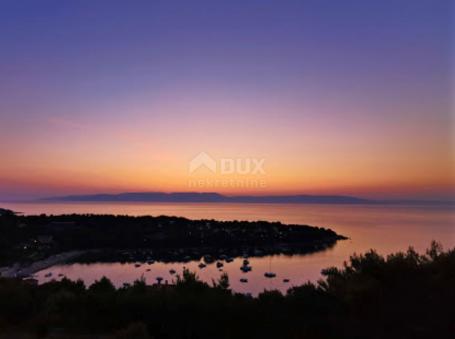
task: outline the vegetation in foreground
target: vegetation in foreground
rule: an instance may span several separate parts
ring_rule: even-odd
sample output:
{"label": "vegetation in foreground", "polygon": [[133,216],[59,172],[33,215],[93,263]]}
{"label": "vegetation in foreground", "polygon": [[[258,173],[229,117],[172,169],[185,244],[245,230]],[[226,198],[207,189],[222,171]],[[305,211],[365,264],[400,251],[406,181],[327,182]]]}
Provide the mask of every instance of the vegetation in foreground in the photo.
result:
{"label": "vegetation in foreground", "polygon": [[324,279],[316,284],[310,283],[292,288],[284,295],[277,291],[263,292],[256,299],[229,291],[229,279],[225,275],[211,286],[198,280],[195,274],[186,271],[177,281],[175,286],[148,286],[142,281],[116,289],[109,280],[104,278],[87,288],[81,281],[73,282],[66,280],[37,286],[18,279],[0,279],[0,331],[4,338],[54,338],[164,338],[168,339],[199,338],[359,338],[453,338],[455,331],[455,288],[455,249],[443,252],[434,242],[425,255],[420,255],[411,249],[404,253],[396,253],[385,258],[372,251],[365,254],[352,256],[342,269],[330,268],[323,271]]}

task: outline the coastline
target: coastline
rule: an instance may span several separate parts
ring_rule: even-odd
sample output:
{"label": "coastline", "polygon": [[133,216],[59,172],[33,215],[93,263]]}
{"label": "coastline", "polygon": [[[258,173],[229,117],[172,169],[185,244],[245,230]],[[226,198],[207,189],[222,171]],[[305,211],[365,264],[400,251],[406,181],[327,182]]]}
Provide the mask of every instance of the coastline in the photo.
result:
{"label": "coastline", "polygon": [[65,263],[76,258],[86,252],[84,251],[70,251],[53,255],[44,259],[34,262],[28,265],[22,265],[16,262],[12,266],[0,267],[0,277],[5,278],[25,278],[29,277],[35,273],[44,269],[60,264]]}
{"label": "coastline", "polygon": [[314,253],[333,247],[337,241],[347,238],[330,229],[300,224],[285,224],[278,222],[256,221],[223,221],[212,219],[190,219],[179,217],[161,216],[157,217],[147,216],[139,217],[112,215],[75,214],[61,215],[47,215],[43,214],[32,216],[19,215],[12,212],[3,214],[0,218],[0,222],[8,232],[5,241],[4,255],[0,272],[0,277],[26,279],[34,282],[36,273],[56,265],[70,263],[94,263],[111,262],[130,263],[169,262],[182,263],[198,261],[201,265],[215,263],[221,267],[237,258],[260,257],[280,254],[289,255]]}

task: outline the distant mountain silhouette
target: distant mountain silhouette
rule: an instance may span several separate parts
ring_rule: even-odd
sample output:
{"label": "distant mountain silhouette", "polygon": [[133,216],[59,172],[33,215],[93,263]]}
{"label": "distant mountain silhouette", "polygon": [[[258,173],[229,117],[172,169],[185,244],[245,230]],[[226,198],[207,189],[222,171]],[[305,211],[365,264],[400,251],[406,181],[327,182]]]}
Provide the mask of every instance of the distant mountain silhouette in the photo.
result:
{"label": "distant mountain silhouette", "polygon": [[45,198],[40,200],[48,201],[75,202],[212,202],[235,203],[307,203],[330,204],[353,204],[374,203],[375,201],[350,196],[328,195],[306,195],[254,196],[227,196],[216,193],[200,193],[192,192],[172,193],[150,192],[137,192],[135,193],[105,194],[83,195],[75,195]]}

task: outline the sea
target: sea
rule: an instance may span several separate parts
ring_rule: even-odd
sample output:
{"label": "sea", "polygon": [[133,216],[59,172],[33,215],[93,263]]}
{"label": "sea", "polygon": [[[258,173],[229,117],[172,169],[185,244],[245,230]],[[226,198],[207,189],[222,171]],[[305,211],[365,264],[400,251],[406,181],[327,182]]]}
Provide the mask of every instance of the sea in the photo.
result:
{"label": "sea", "polygon": [[[9,209],[29,215],[45,213],[54,215],[73,213],[111,214],[124,215],[179,216],[196,219],[237,220],[254,221],[258,220],[275,221],[286,223],[311,225],[328,228],[349,238],[337,242],[335,246],[327,250],[305,255],[276,255],[249,259],[252,271],[243,273],[240,269],[244,258],[236,258],[232,263],[225,263],[222,272],[213,264],[201,269],[197,260],[187,263],[168,263],[156,262],[150,265],[144,263],[140,265],[116,263],[66,264],[50,267],[34,274],[40,283],[65,277],[75,280],[81,278],[88,286],[105,275],[118,287],[142,278],[149,284],[156,283],[157,276],[163,278],[163,283],[172,284],[176,276],[168,271],[174,270],[179,274],[186,268],[197,273],[198,277],[208,283],[218,279],[224,271],[229,275],[231,288],[236,292],[256,295],[265,290],[279,290],[284,293],[290,288],[310,281],[315,282],[323,278],[320,270],[330,267],[341,267],[353,254],[360,254],[373,250],[385,256],[398,251],[405,251],[411,247],[423,254],[434,239],[446,249],[455,248],[455,205],[419,204],[383,204],[250,204],[224,203],[143,203],[105,202],[71,203],[0,203],[0,207]],[[265,278],[264,272],[275,272],[277,277]],[[240,282],[243,277],[248,282]]]}

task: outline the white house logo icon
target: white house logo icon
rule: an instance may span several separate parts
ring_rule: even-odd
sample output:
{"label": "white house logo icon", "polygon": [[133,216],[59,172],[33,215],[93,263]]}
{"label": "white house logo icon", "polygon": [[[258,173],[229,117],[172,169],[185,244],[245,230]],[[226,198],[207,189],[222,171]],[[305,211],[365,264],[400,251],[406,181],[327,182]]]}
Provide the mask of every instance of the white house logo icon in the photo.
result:
{"label": "white house logo icon", "polygon": [[195,172],[198,168],[204,167],[208,168],[211,172],[216,173],[217,165],[216,161],[210,156],[206,153],[205,152],[201,152],[195,157],[190,161],[189,168],[189,172],[191,173]]}

